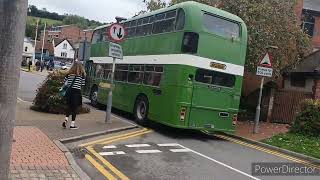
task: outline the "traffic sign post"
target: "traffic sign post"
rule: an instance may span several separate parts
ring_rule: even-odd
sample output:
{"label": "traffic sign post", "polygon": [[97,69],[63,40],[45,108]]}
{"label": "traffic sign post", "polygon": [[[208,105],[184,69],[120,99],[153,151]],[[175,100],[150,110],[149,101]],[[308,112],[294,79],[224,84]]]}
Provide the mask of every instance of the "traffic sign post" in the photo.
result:
{"label": "traffic sign post", "polygon": [[[115,23],[116,24],[112,24],[108,30],[108,34],[109,38],[112,42],[109,43],[109,51],[108,56],[113,58],[113,62],[111,75],[110,84],[111,84],[108,95],[106,115],[105,123],[111,122],[110,121],[111,117],[112,101],[113,92],[114,84],[114,76],[116,59],[123,59],[123,53],[121,45],[117,44],[115,44],[123,41],[125,38],[126,32],[125,34],[125,29],[121,24]],[[117,42],[116,43],[112,43],[115,42]]]}
{"label": "traffic sign post", "polygon": [[261,76],[262,76],[262,80],[261,80],[259,96],[258,103],[256,110],[254,127],[253,132],[254,134],[258,133],[259,129],[259,123],[261,108],[261,102],[263,90],[264,80],[265,77],[272,77],[273,71],[272,66],[272,62],[270,54],[267,52],[263,58],[259,63],[257,69],[256,75]]}

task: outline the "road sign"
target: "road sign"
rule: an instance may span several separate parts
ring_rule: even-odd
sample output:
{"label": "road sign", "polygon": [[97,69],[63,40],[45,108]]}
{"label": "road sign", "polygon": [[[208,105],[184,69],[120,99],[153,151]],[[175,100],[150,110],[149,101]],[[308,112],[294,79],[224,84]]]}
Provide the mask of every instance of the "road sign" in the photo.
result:
{"label": "road sign", "polygon": [[264,57],[264,58],[261,59],[258,65],[259,66],[265,67],[272,68],[272,62],[271,57],[268,52],[267,52]]}
{"label": "road sign", "polygon": [[260,61],[258,65],[256,75],[267,77],[272,77],[273,71],[272,66],[272,62],[271,57],[268,52],[265,55]]}
{"label": "road sign", "polygon": [[123,59],[123,53],[121,45],[114,43],[110,42],[109,45],[109,57],[111,57],[119,59]]}
{"label": "road sign", "polygon": [[257,71],[256,75],[267,77],[272,77],[273,71],[273,69],[272,68],[268,68],[259,66],[257,67]]}
{"label": "road sign", "polygon": [[111,25],[108,30],[108,35],[111,41],[116,42],[120,42],[124,40],[126,35],[126,33],[125,29],[121,24],[115,23]]}

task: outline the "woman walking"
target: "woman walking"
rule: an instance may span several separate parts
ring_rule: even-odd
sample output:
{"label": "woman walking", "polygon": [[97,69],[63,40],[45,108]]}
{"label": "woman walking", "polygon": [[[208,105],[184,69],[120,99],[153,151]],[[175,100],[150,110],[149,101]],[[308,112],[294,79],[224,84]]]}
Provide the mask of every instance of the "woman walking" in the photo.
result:
{"label": "woman walking", "polygon": [[85,84],[85,71],[83,66],[80,61],[75,61],[65,77],[65,84],[68,84],[69,87],[66,93],[66,98],[68,106],[66,113],[65,121],[64,121],[62,125],[64,129],[65,127],[66,129],[70,114],[72,116],[72,120],[70,125],[70,129],[78,129],[78,128],[75,124],[76,116],[78,108],[82,105],[82,100],[81,89]]}

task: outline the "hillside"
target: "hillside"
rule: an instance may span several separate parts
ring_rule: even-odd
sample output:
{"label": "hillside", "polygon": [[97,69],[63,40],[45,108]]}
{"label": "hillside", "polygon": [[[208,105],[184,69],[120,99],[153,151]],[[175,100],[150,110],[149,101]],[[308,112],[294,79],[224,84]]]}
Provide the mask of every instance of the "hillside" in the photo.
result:
{"label": "hillside", "polygon": [[42,29],[43,31],[45,23],[47,23],[47,27],[63,25],[68,25],[72,24],[77,26],[83,29],[92,28],[103,25],[103,23],[94,20],[90,20],[86,18],[81,16],[68,14],[60,15],[54,12],[49,12],[44,9],[42,10],[38,9],[36,6],[32,5],[31,4],[28,8],[28,14],[26,26],[25,36],[33,38],[35,38],[35,33],[36,35],[35,28],[36,30],[37,19],[40,18],[38,29],[38,33],[39,35]]}
{"label": "hillside", "polygon": [[63,23],[62,21],[54,20],[53,19],[41,18],[30,16],[28,16],[27,19],[27,24],[34,26],[36,25],[37,19],[40,19],[41,23],[42,23],[46,22],[48,26],[58,25],[62,25]]}

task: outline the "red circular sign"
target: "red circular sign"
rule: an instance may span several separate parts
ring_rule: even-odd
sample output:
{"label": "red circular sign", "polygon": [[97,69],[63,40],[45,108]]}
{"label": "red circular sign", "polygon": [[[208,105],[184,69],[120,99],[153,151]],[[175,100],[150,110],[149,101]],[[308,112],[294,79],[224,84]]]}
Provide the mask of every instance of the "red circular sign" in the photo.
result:
{"label": "red circular sign", "polygon": [[120,42],[124,41],[126,34],[127,36],[126,30],[123,25],[116,23],[112,24],[108,29],[108,35],[111,41],[116,42]]}

